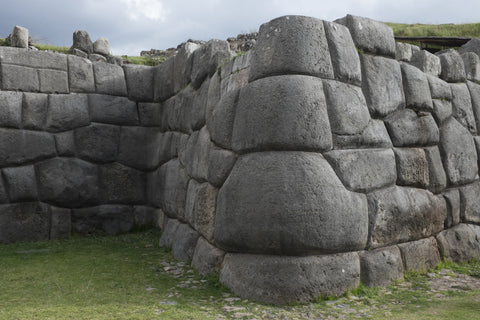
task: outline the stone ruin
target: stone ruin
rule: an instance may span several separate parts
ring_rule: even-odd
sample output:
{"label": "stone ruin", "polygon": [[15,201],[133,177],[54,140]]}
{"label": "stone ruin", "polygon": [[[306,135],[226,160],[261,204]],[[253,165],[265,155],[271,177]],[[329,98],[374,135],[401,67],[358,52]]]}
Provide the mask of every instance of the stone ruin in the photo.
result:
{"label": "stone ruin", "polygon": [[156,67],[108,64],[75,56],[0,46],[0,167],[0,242],[53,239],[101,231],[111,234],[128,231],[137,226],[157,226],[163,230],[159,245],[171,248],[175,259],[190,261],[201,274],[219,273],[220,281],[242,297],[277,304],[308,301],[319,295],[340,294],[359,285],[382,286],[402,277],[405,270],[427,270],[447,258],[458,262],[480,257],[480,190],[478,149],[480,145],[480,75],[479,40],[473,40],[458,51],[446,50],[434,55],[409,44],[395,43],[391,28],[370,19],[348,15],[334,23],[297,15],[277,18],[261,26],[254,49],[233,58],[227,41],[212,40],[201,46],[184,44],[175,55]]}

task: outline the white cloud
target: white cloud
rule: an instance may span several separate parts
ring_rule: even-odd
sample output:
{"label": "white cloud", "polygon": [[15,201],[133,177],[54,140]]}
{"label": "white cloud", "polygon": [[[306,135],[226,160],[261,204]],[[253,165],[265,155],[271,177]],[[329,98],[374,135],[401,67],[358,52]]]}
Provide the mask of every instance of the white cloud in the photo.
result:
{"label": "white cloud", "polygon": [[121,2],[127,6],[128,14],[129,18],[134,21],[139,19],[146,18],[153,21],[159,21],[163,22],[166,18],[166,11],[162,2],[158,0],[121,0]]}

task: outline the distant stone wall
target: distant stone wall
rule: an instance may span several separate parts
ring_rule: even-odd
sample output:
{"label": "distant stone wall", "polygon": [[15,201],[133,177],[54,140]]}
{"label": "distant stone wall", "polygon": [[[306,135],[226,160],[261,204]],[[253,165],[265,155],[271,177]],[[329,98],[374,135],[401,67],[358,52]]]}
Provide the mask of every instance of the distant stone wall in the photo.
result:
{"label": "distant stone wall", "polygon": [[458,52],[452,49],[433,55],[414,46],[395,43],[392,30],[380,22],[349,15],[333,23],[301,16],[283,16],[261,26],[254,49],[233,58],[227,41],[212,40],[201,46],[187,41],[176,54],[157,67],[119,66],[85,60],[78,57],[0,48],[0,60],[3,145],[2,175],[4,208],[1,213],[2,242],[52,238],[101,229],[109,233],[127,231],[135,225],[157,224],[163,231],[159,245],[171,248],[175,258],[190,261],[201,274],[219,273],[220,281],[240,296],[277,304],[308,301],[319,295],[340,294],[362,283],[371,286],[384,285],[403,277],[404,270],[422,271],[437,265],[442,258],[462,261],[480,257],[480,182],[478,174],[478,154],[480,127],[480,60],[472,43]]}

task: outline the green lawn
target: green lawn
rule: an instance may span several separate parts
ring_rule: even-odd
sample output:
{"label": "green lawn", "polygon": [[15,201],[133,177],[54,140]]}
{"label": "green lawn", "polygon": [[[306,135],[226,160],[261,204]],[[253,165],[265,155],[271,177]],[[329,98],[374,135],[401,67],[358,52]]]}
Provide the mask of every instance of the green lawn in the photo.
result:
{"label": "green lawn", "polygon": [[[480,314],[480,291],[469,290],[457,293],[449,292],[435,293],[429,290],[425,275],[409,274],[406,281],[398,283],[385,289],[371,289],[361,286],[343,297],[328,300],[320,299],[315,303],[277,307],[236,298],[214,278],[203,278],[186,264],[174,260],[171,254],[157,247],[160,234],[157,230],[109,237],[74,238],[70,240],[0,245],[0,319],[234,319],[304,319],[324,317],[354,319],[360,316],[372,319],[478,319]],[[443,266],[455,271],[480,276],[480,260],[465,265],[447,264]]]}

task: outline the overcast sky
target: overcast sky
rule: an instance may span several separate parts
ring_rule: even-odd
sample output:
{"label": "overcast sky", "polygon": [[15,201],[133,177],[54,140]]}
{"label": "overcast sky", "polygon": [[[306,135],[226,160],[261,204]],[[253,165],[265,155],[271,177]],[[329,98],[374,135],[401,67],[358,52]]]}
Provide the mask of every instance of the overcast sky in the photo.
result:
{"label": "overcast sky", "polygon": [[72,35],[75,30],[87,30],[94,42],[99,36],[109,39],[112,53],[117,54],[139,55],[141,50],[173,48],[190,38],[200,40],[223,39],[242,33],[257,31],[261,24],[279,16],[290,14],[311,16],[331,21],[344,16],[348,13],[363,16],[382,21],[409,23],[459,23],[480,22],[480,0],[474,0],[308,0],[222,0],[48,0],[0,0],[0,37],[7,37],[15,24],[26,27],[34,39],[40,42],[62,46],[72,46]]}

